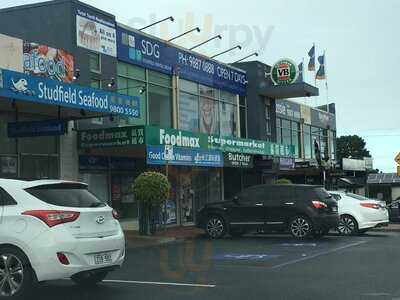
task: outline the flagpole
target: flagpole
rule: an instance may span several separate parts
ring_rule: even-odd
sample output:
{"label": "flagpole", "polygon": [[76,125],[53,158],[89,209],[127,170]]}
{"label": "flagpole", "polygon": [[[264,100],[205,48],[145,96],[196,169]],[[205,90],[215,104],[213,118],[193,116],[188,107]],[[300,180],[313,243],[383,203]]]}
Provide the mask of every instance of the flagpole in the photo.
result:
{"label": "flagpole", "polygon": [[[314,84],[317,88],[316,72],[316,62],[315,64],[316,59],[316,55],[317,51],[316,53],[315,43],[313,43],[314,51]],[[318,97],[320,96],[316,97],[315,96],[314,106],[316,107],[318,103]]]}
{"label": "flagpole", "polygon": [[326,65],[327,67],[326,60],[326,52],[324,49],[324,61],[325,75],[325,79],[326,95],[326,102],[327,110],[328,112],[329,97],[328,82],[327,69]]}
{"label": "flagpole", "polygon": [[[305,82],[305,75],[304,68],[305,70],[304,63],[304,56],[302,59],[302,67],[303,65],[302,69],[302,73],[303,83]],[[307,98],[303,97],[303,101],[304,103],[302,104],[306,105],[307,101],[306,103],[306,99]]]}

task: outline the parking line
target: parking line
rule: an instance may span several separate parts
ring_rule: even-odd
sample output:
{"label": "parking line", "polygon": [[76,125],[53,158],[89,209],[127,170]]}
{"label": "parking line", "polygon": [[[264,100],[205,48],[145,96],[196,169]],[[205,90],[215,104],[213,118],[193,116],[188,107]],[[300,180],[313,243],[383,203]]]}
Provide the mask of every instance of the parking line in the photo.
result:
{"label": "parking line", "polygon": [[118,283],[140,284],[159,285],[178,286],[192,287],[211,288],[215,288],[216,286],[217,285],[205,284],[196,284],[182,283],[166,282],[162,282],[142,281],[137,281],[119,280],[103,280],[103,282]]}
{"label": "parking line", "polygon": [[276,265],[271,267],[270,269],[277,269],[286,266],[298,263],[304,261],[312,259],[320,256],[329,254],[334,253],[347,248],[354,247],[367,242],[365,241],[362,241],[358,242],[350,244],[330,250],[318,253],[305,257],[300,258]]}

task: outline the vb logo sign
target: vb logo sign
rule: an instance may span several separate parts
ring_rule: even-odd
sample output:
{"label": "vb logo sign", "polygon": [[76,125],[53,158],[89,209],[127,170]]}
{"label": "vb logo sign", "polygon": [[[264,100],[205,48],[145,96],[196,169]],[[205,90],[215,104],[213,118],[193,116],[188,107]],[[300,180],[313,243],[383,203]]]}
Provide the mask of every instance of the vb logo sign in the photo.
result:
{"label": "vb logo sign", "polygon": [[299,74],[299,72],[297,66],[292,60],[288,59],[281,59],[272,66],[271,73],[271,79],[276,85],[285,84],[290,84],[296,81]]}

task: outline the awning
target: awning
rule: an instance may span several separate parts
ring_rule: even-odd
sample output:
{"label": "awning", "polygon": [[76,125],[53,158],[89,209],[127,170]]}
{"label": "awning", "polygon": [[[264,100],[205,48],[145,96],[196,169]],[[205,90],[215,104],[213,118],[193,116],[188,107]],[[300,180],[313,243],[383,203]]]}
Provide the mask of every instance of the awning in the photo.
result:
{"label": "awning", "polygon": [[278,99],[302,97],[319,96],[319,89],[316,87],[306,83],[302,82],[303,83],[298,83],[283,85],[279,85],[269,86],[263,89],[261,89],[259,93],[270,98]]}

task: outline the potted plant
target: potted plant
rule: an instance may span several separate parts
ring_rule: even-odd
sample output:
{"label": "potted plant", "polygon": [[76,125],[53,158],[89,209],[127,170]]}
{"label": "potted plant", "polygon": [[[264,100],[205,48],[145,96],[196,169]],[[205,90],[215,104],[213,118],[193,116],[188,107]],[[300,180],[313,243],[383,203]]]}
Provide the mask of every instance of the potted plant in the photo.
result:
{"label": "potted plant", "polygon": [[154,234],[154,217],[159,211],[160,205],[168,199],[170,191],[170,184],[167,178],[164,174],[157,172],[144,172],[135,179],[133,186],[133,191],[135,198],[139,203],[139,233],[142,235],[149,235]]}

